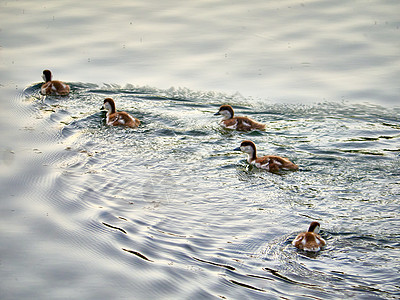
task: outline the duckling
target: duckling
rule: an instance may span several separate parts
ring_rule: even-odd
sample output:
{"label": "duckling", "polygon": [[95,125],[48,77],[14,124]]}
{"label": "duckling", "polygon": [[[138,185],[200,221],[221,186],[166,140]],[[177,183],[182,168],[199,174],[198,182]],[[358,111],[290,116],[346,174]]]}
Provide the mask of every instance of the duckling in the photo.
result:
{"label": "duckling", "polygon": [[228,129],[235,129],[241,131],[245,131],[257,129],[262,130],[266,129],[265,128],[265,124],[262,124],[255,121],[247,117],[234,117],[234,113],[233,108],[229,105],[222,105],[219,109],[219,111],[213,115],[222,115],[223,117],[222,121],[220,123],[221,126]]}
{"label": "duckling", "polygon": [[258,168],[264,169],[271,172],[276,172],[282,169],[294,170],[298,170],[298,166],[291,162],[286,158],[278,157],[280,156],[269,155],[261,157],[257,157],[256,146],[252,141],[246,140],[241,143],[240,147],[235,148],[234,151],[240,151],[244,152],[248,154],[248,160],[247,158],[248,163],[254,165]]}
{"label": "duckling", "polygon": [[41,89],[41,93],[44,95],[49,95],[51,94],[64,96],[68,95],[70,91],[70,87],[66,84],[60,81],[54,80],[52,80],[52,75],[50,70],[44,70],[42,76],[42,77],[45,82],[42,86]]}
{"label": "duckling", "polygon": [[322,247],[326,245],[326,241],[319,235],[320,225],[319,223],[314,221],[313,223],[312,221],[307,232],[303,232],[297,235],[297,237],[292,241],[292,245],[302,250],[316,252],[318,252],[321,248]]}
{"label": "duckling", "polygon": [[111,98],[107,98],[104,100],[104,104],[102,108],[102,109],[106,109],[108,111],[106,117],[106,124],[112,126],[124,126],[134,128],[138,127],[140,125],[140,121],[136,118],[133,117],[126,112],[122,111],[120,112],[116,112],[115,103],[113,99]]}

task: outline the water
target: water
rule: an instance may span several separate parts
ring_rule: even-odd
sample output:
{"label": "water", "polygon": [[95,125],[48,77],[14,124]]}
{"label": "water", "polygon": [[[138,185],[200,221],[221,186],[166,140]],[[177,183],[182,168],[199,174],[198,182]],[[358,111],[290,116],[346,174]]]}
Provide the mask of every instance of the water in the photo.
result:
{"label": "water", "polygon": [[[1,2],[1,141],[0,290],[1,299],[143,299],[166,298],[247,299],[251,298],[322,299],[394,299],[399,297],[399,166],[400,108],[398,104],[399,53],[398,2],[351,2],[340,5],[331,1],[265,3],[260,1],[243,2],[205,1],[190,4],[181,2],[121,3],[98,2],[95,8],[88,3],[66,2],[51,3]],[[244,155],[232,150],[244,139],[254,140],[260,154],[277,154],[288,157],[301,167],[299,171],[273,174],[247,166]],[[267,130],[244,133],[222,130],[214,114],[223,102],[233,105],[238,115],[246,115],[266,124]],[[297,251],[289,244],[298,232],[306,229],[312,219],[320,222],[327,247],[315,256]],[[104,124],[105,114],[99,110],[105,97],[114,97],[118,109],[128,111],[143,122],[138,129],[110,128]],[[56,78],[67,81],[73,90],[69,97],[44,97],[39,94],[41,70],[51,68]]]}

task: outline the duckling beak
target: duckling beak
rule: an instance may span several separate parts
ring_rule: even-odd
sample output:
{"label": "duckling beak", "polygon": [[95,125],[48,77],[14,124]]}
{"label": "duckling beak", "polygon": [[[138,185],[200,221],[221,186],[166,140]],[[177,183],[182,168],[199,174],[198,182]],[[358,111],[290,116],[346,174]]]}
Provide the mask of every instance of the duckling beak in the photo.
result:
{"label": "duckling beak", "polygon": [[220,115],[220,112],[219,111],[214,114],[215,115]]}
{"label": "duckling beak", "polygon": [[242,148],[238,147],[234,149],[232,150],[234,151],[241,151],[241,149]]}
{"label": "duckling beak", "polygon": [[105,110],[104,104],[100,109],[101,110]]}

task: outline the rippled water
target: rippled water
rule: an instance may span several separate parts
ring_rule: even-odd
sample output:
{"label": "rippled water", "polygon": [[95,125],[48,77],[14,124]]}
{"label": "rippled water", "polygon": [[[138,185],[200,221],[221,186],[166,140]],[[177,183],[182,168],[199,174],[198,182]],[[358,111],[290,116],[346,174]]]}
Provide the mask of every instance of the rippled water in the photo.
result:
{"label": "rippled water", "polygon": [[[177,2],[123,2],[119,4],[98,1],[98,6],[71,2],[29,4],[19,1],[1,3],[2,69],[0,93],[2,106],[0,122],[1,133],[0,294],[2,299],[91,299],[218,298],[227,299],[278,298],[293,299],[398,298],[400,294],[399,182],[400,116],[398,79],[399,70],[397,2],[350,2],[340,6],[330,1],[265,3],[260,1],[243,2],[203,1],[191,5]],[[274,174],[249,167],[245,155],[232,151],[245,138],[257,143],[259,153],[286,156],[301,167],[299,171]],[[246,115],[268,125],[265,131],[237,132],[221,129],[214,114],[223,102],[233,105],[238,115]],[[298,232],[306,229],[311,220],[320,221],[327,247],[315,256],[297,250],[290,243]],[[118,109],[128,111],[143,122],[137,130],[105,126],[105,115],[100,108],[105,97],[114,97]],[[39,76],[44,67],[54,69],[55,77],[68,81],[72,91],[70,97],[44,97],[39,94]]]}

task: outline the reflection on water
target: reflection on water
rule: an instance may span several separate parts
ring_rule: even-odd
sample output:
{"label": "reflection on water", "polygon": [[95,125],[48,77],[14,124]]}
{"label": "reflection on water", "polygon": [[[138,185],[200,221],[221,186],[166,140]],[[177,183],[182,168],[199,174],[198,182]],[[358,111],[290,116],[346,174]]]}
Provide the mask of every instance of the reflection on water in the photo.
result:
{"label": "reflection on water", "polygon": [[[400,110],[397,103],[399,70],[397,1],[336,3],[331,1],[294,2],[290,1],[268,3],[255,0],[249,2],[205,1],[195,2],[163,1],[141,2],[131,1],[86,3],[9,1],[0,3],[1,30],[0,125],[0,173],[2,208],[0,212],[0,287],[2,299],[89,299],[210,298],[215,299],[296,298],[395,298],[399,296],[399,246],[398,227]],[[248,166],[244,156],[232,150],[244,139],[254,140],[260,154],[276,154],[287,157],[301,167],[299,171],[273,174]],[[239,132],[223,130],[214,114],[223,103],[231,104],[238,115],[246,115],[268,125],[265,131]],[[290,244],[298,232],[307,227],[312,219],[321,222],[321,234],[328,243],[324,250],[314,256],[297,250]],[[141,120],[142,125],[136,129],[108,127],[100,107],[106,97],[114,98],[119,110],[125,110]],[[55,78],[68,82],[72,91],[69,97],[44,97],[39,94],[41,72],[45,68],[52,68]]]}
{"label": "reflection on water", "polygon": [[400,8],[398,1],[347,2],[339,4],[335,1],[284,1],[267,3],[259,0],[243,1],[200,1],[190,2],[157,0],[144,3],[137,1],[97,1],[95,5],[73,1],[43,2],[9,1],[1,3],[0,16],[2,20],[2,55],[5,59],[1,66],[2,71],[9,73],[1,81],[26,86],[40,76],[44,68],[52,69],[56,79],[71,81],[147,85],[165,89],[174,86],[188,87],[193,90],[213,90],[231,93],[238,91],[243,94],[273,101],[309,102],[340,99],[392,104],[396,104],[400,93],[398,85],[400,57],[399,53],[400,25],[397,12]]}

